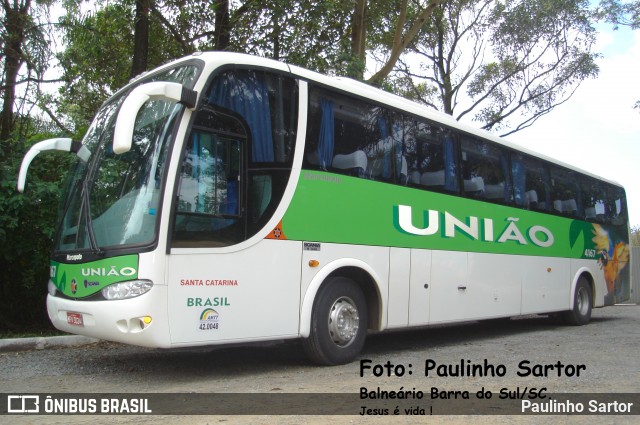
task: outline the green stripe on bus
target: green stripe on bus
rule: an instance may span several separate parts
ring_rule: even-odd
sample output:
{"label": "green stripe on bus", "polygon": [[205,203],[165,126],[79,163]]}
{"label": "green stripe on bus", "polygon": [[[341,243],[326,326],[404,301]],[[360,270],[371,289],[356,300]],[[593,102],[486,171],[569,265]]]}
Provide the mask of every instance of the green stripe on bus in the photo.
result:
{"label": "green stripe on bus", "polygon": [[454,196],[347,176],[315,171],[303,171],[290,206],[282,221],[283,230],[289,239],[337,243],[491,253],[574,258],[596,258],[593,224],[568,218]]}
{"label": "green stripe on bus", "polygon": [[71,264],[61,263],[54,261],[50,261],[51,274],[50,278],[59,291],[68,297],[77,298],[82,298],[93,295],[108,285],[119,282],[137,279],[138,275],[138,254],[107,258],[91,262]]}

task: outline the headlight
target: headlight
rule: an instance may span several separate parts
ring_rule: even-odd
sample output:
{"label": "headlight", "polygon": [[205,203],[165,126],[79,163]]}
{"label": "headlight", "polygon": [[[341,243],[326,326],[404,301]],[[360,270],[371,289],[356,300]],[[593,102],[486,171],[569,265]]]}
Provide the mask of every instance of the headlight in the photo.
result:
{"label": "headlight", "polygon": [[129,281],[112,284],[102,289],[102,294],[105,299],[110,300],[119,300],[137,297],[147,292],[152,288],[153,284],[151,281],[145,280],[132,280],[134,281]]}
{"label": "headlight", "polygon": [[47,288],[49,295],[54,296],[55,296],[57,292],[57,288],[51,279],[48,282]]}

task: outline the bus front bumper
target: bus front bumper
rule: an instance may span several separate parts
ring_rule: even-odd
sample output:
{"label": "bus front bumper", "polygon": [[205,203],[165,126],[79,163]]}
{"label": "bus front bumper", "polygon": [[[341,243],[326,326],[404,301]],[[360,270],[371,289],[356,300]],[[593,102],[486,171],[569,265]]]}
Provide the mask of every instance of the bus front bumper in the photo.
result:
{"label": "bus front bumper", "polygon": [[49,294],[47,298],[47,308],[49,317],[53,325],[58,329],[65,332],[122,343],[147,347],[169,348],[170,344],[169,328],[167,316],[167,287],[162,285],[156,285],[149,292],[137,297],[123,300],[101,301],[80,301],[57,297]]}

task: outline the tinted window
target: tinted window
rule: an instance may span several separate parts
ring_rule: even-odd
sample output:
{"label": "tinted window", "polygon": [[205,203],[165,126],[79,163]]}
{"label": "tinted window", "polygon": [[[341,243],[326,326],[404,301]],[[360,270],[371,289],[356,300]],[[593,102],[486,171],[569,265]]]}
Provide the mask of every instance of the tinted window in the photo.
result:
{"label": "tinted window", "polygon": [[466,196],[477,198],[500,203],[510,203],[512,199],[512,194],[508,164],[508,153],[504,149],[482,140],[466,137],[461,140],[462,174],[464,185],[463,189]]}
{"label": "tinted window", "polygon": [[585,220],[600,223],[617,225],[626,223],[627,218],[626,201],[624,190],[618,187],[588,176],[580,176],[579,181],[581,193],[582,206],[581,211]]}
{"label": "tinted window", "polygon": [[514,200],[517,205],[528,209],[535,210],[546,211],[550,209],[551,202],[550,179],[547,165],[541,160],[518,153],[511,154],[511,164],[513,180],[514,194]]}
{"label": "tinted window", "polygon": [[291,165],[294,148],[297,126],[297,86],[293,80],[276,74],[250,70],[232,70],[223,73],[215,78],[206,94],[205,98],[209,105],[228,109],[240,115],[246,123],[251,138],[249,161],[256,166],[266,163]]}
{"label": "tinted window", "polygon": [[457,160],[457,144],[451,132],[431,123],[416,120],[414,130],[415,137],[408,146],[407,153],[407,159],[409,163],[409,173],[408,178],[411,185],[431,190],[458,193]]}
{"label": "tinted window", "polygon": [[627,217],[625,196],[622,189],[526,154],[510,150],[498,144],[462,133],[422,118],[407,115],[362,99],[310,85],[307,136],[305,148],[304,167],[446,193],[457,194],[484,201],[517,206],[521,208],[606,223],[624,223]]}
{"label": "tinted window", "polygon": [[392,175],[390,167],[385,170],[381,169],[385,156],[389,157],[391,150],[384,110],[366,102],[339,94],[312,87],[310,91],[307,142],[305,150],[305,165],[310,168],[329,170],[338,173],[370,178],[391,179]]}
{"label": "tinted window", "polygon": [[562,168],[550,166],[551,178],[551,203],[552,211],[565,215],[575,217],[582,217],[583,211],[583,207],[579,182],[578,173]]}

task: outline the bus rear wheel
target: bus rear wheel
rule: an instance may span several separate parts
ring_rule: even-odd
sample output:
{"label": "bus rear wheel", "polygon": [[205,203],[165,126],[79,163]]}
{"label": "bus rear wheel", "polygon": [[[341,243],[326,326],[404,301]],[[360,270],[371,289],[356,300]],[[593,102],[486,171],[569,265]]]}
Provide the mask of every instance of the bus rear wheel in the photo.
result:
{"label": "bus rear wheel", "polygon": [[563,316],[565,322],[570,325],[579,326],[587,324],[590,321],[593,304],[593,299],[592,290],[590,285],[586,278],[580,277],[575,288],[574,297],[573,309],[565,312]]}
{"label": "bus rear wheel", "polygon": [[365,342],[368,322],[366,304],[366,300],[361,290],[353,280],[345,277],[333,277],[325,283],[317,295],[312,312],[310,336],[303,340],[303,346],[310,359],[319,364],[328,365],[344,364],[352,361],[359,355]]}

